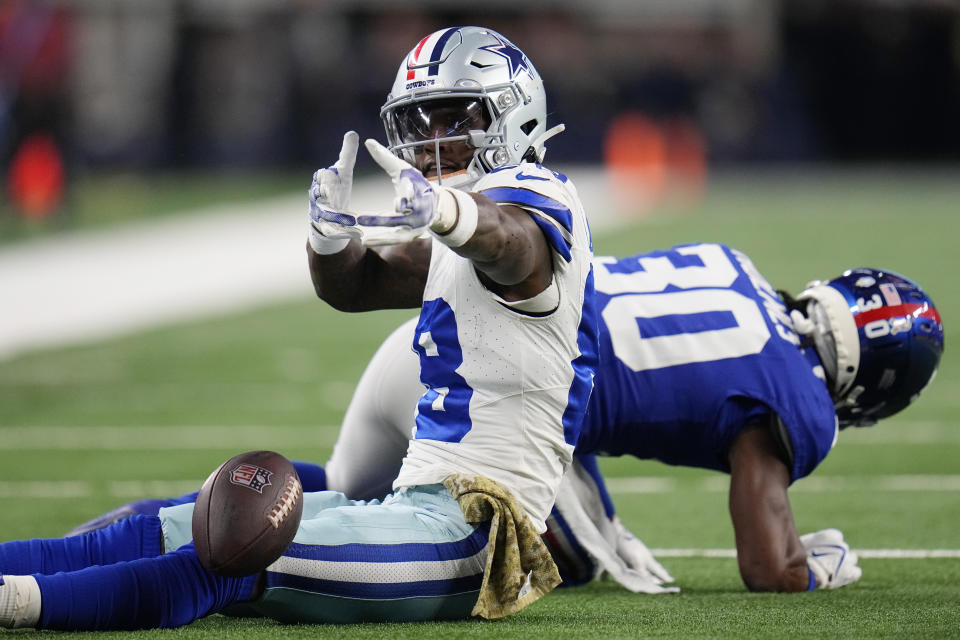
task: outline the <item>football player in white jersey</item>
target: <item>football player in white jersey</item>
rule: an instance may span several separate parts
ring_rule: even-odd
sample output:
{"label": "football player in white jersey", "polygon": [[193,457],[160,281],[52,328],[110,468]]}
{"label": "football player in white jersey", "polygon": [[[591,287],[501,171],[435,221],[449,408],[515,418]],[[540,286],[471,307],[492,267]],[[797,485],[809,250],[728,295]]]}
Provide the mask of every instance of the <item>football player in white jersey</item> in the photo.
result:
{"label": "football player in white jersey", "polygon": [[[563,128],[547,129],[544,84],[528,58],[501,34],[479,27],[453,27],[427,35],[406,55],[381,113],[390,148],[368,139],[365,148],[393,180],[396,196],[391,211],[361,214],[351,210],[350,197],[359,136],[346,133],[337,163],[316,173],[310,190],[309,265],[317,296],[345,312],[404,307],[421,309],[411,345],[418,352],[421,393],[411,439],[390,496],[381,503],[356,503],[333,491],[305,494],[302,525],[289,549],[264,572],[238,579],[215,575],[201,567],[190,539],[192,503],[161,510],[158,516],[135,516],[80,537],[0,544],[0,625],[72,630],[174,627],[242,601],[264,615],[291,622],[405,621],[504,616],[527,605],[560,583],[556,568],[540,538],[565,469],[570,463],[598,363],[597,320],[594,309],[591,233],[575,188],[566,177],[541,166],[546,140]],[[467,492],[486,494],[515,530],[495,537],[520,541],[520,566],[488,581],[495,557],[517,551],[497,545],[490,522],[467,520],[456,498]]]}

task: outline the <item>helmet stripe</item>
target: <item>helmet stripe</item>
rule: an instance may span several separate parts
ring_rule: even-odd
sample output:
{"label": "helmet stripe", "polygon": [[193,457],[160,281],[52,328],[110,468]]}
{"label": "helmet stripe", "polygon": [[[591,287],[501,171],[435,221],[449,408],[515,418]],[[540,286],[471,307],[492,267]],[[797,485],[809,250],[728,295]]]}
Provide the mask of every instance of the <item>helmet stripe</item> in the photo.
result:
{"label": "helmet stripe", "polygon": [[430,37],[429,34],[422,39],[408,57],[407,60],[407,73],[406,80],[413,80],[415,76],[415,70],[413,66],[416,62],[424,45]]}
{"label": "helmet stripe", "polygon": [[905,303],[900,305],[886,306],[859,313],[855,315],[856,327],[860,328],[869,323],[874,321],[906,316],[911,315],[916,318],[923,317],[931,319],[938,323],[941,323],[940,315],[937,310],[926,303],[921,304],[913,303]]}
{"label": "helmet stripe", "polygon": [[445,45],[449,39],[460,28],[454,27],[445,31],[438,39],[434,47],[429,61],[432,65],[429,70],[428,76],[434,76],[439,74],[439,64],[432,64],[440,61]]}

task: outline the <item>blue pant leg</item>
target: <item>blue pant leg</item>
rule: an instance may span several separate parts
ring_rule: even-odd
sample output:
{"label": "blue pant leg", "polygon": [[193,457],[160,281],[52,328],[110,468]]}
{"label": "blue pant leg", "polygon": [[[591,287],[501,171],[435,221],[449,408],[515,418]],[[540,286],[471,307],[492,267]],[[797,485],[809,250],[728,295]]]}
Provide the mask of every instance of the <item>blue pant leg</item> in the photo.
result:
{"label": "blue pant leg", "polygon": [[[147,499],[137,500],[120,506],[80,524],[66,534],[68,536],[80,535],[94,530],[103,528],[132,515],[157,515],[160,509],[195,502],[199,491],[194,491],[177,497],[162,499]],[[292,461],[301,481],[304,492],[322,491],[327,489],[326,474],[324,467],[313,463],[302,461]]]}
{"label": "blue pant leg", "polygon": [[326,470],[323,466],[310,462],[294,460],[292,463],[296,470],[305,493],[310,492],[324,491],[327,490]]}
{"label": "blue pant leg", "polygon": [[276,563],[268,567],[266,589],[255,607],[263,614],[282,621],[318,623],[395,622],[468,618],[476,601],[483,578],[489,527],[466,524],[456,501],[439,485],[428,485],[389,496],[383,503],[350,501],[334,491],[305,495],[303,520],[292,545]]}
{"label": "blue pant leg", "polygon": [[0,544],[0,572],[12,575],[51,574],[60,571],[72,571],[95,565],[101,565],[147,557],[153,557],[163,553],[161,523],[159,517],[138,515],[126,519],[104,528],[74,537],[17,541]]}
{"label": "blue pant leg", "polygon": [[119,630],[178,627],[215,612],[228,605],[249,599],[253,593],[258,575],[239,578],[228,578],[217,576],[201,567],[192,544],[171,553],[160,556],[44,576],[35,576],[42,594],[42,612],[38,628],[60,630]]}

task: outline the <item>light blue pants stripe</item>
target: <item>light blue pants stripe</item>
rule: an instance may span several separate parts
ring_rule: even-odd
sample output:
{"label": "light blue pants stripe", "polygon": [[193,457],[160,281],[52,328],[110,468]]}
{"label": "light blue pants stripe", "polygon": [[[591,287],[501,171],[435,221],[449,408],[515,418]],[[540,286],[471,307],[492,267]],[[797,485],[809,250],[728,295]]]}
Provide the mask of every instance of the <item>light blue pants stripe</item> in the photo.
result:
{"label": "light blue pants stripe", "polygon": [[[268,568],[266,590],[253,607],[260,613],[286,622],[332,622],[405,621],[468,618],[482,581],[486,556],[487,526],[477,527],[465,522],[456,500],[439,484],[403,489],[379,502],[351,501],[340,493],[327,491],[305,494],[302,522],[291,546],[280,559]],[[189,540],[192,504],[160,510],[165,543],[178,546]]]}

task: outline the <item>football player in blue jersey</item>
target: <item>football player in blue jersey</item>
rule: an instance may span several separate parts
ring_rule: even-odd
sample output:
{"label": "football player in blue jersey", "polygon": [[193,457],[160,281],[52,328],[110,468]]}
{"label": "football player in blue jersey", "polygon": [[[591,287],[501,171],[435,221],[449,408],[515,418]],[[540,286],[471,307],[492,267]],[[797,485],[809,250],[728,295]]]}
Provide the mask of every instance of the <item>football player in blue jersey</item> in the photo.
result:
{"label": "football player in blue jersey", "polygon": [[[776,292],[743,253],[720,245],[696,244],[624,259],[595,259],[596,285],[601,316],[601,366],[578,444],[578,453],[654,458],[670,464],[716,469],[730,474],[729,503],[741,576],[751,591],[795,591],[843,586],[861,577],[856,558],[836,528],[798,537],[787,492],[791,483],[811,473],[835,445],[839,428],[870,425],[899,411],[915,400],[935,375],[944,344],[941,318],[931,299],[912,280],[888,271],[855,268],[827,282],[813,282],[795,298]],[[564,531],[559,522],[551,524],[551,530]]]}
{"label": "football player in blue jersey", "polygon": [[[543,81],[526,56],[501,34],[479,27],[452,27],[427,35],[405,56],[381,113],[390,148],[368,139],[365,149],[394,182],[393,211],[361,214],[351,209],[352,176],[358,147],[357,133],[346,133],[337,163],[316,173],[310,189],[308,264],[317,295],[337,309],[421,308],[410,344],[417,351],[421,390],[417,414],[406,413],[407,431],[416,426],[387,499],[363,504],[331,491],[305,494],[302,521],[293,544],[267,571],[241,578],[220,577],[202,568],[191,541],[192,502],[160,510],[158,516],[135,516],[83,536],[0,544],[0,625],[72,630],[175,627],[238,602],[250,602],[259,614],[294,622],[401,621],[505,616],[520,609],[552,589],[561,579],[541,538],[565,469],[570,465],[598,361],[590,231],[577,191],[566,177],[541,166],[546,140],[563,128],[548,129]],[[487,503],[487,521],[464,514],[476,499]],[[505,562],[518,551],[504,546],[509,538],[519,542],[519,562]],[[491,566],[510,568],[491,577]]]}
{"label": "football player in blue jersey", "polygon": [[[585,582],[604,570],[635,591],[653,591],[648,578],[669,582],[673,579],[617,518],[598,472],[594,455],[627,455],[730,473],[730,507],[742,577],[749,589],[787,591],[839,587],[860,577],[857,558],[835,528],[798,537],[786,491],[792,482],[810,474],[834,446],[839,428],[868,425],[905,408],[933,378],[943,347],[943,328],[936,306],[918,285],[893,272],[857,268],[827,282],[814,282],[795,298],[774,290],[745,254],[718,244],[695,244],[623,258],[595,257],[596,288],[602,320],[600,327],[601,362],[577,447],[576,460],[565,476],[545,536],[568,584]],[[409,349],[415,319],[391,333],[372,358],[357,387],[331,457],[325,467],[297,463],[306,486],[334,488],[352,497],[371,498],[387,494],[405,451],[410,419],[422,386],[416,376],[417,361]],[[83,527],[87,529],[166,502],[153,501],[125,507]]]}

